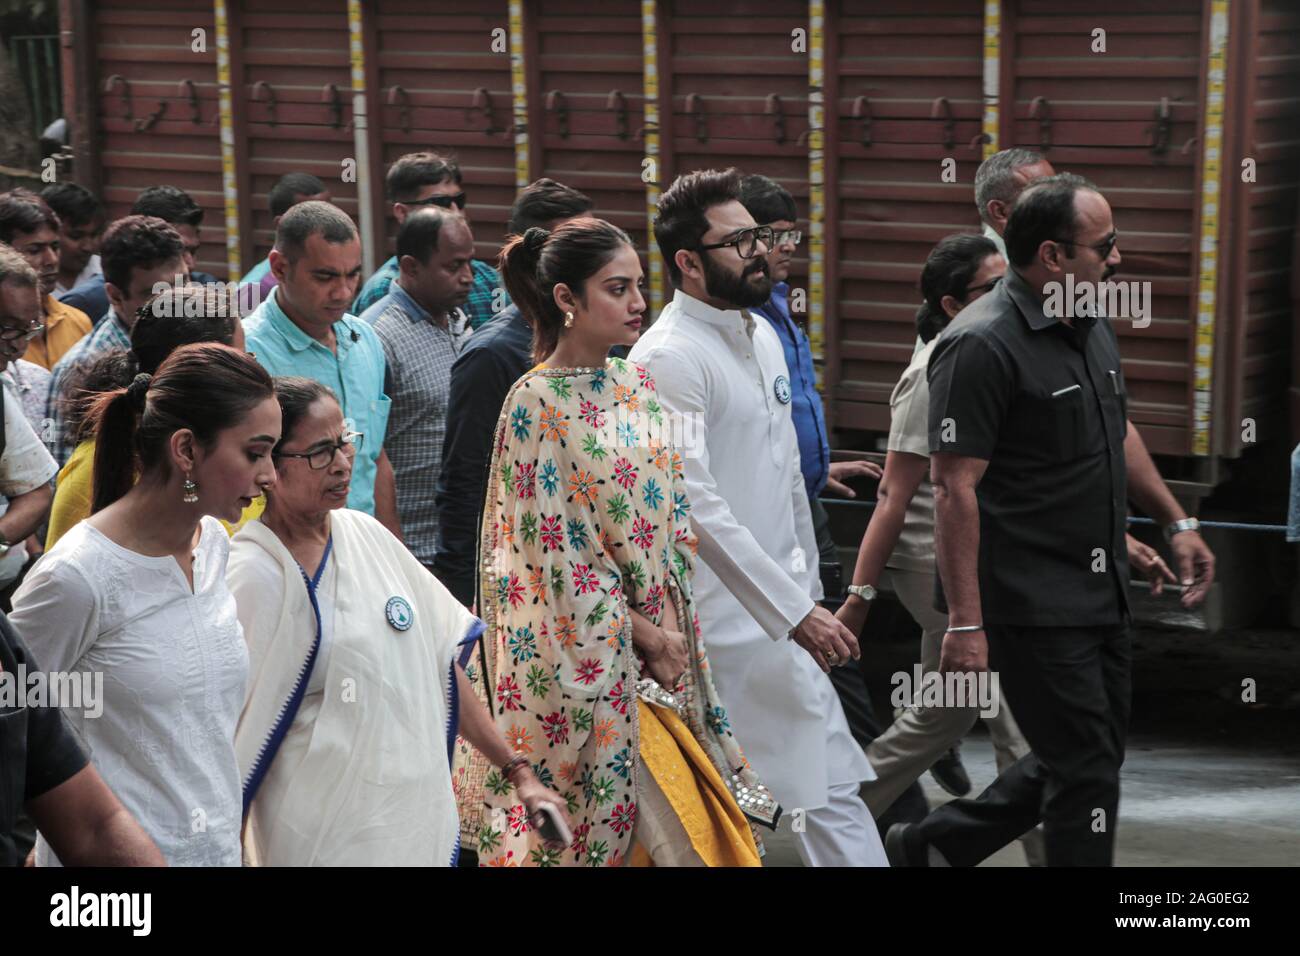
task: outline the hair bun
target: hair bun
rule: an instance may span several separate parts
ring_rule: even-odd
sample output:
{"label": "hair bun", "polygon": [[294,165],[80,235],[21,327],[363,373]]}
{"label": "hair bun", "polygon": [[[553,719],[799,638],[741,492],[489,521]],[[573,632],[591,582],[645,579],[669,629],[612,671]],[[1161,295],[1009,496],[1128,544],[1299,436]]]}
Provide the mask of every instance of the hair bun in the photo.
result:
{"label": "hair bun", "polygon": [[529,253],[535,257],[540,254],[542,247],[550,236],[550,232],[544,228],[535,226],[527,229],[523,235],[524,244]]}
{"label": "hair bun", "polygon": [[133,405],[141,410],[144,406],[147,392],[153,377],[147,373],[141,373],[136,375],[127,389],[127,394]]}

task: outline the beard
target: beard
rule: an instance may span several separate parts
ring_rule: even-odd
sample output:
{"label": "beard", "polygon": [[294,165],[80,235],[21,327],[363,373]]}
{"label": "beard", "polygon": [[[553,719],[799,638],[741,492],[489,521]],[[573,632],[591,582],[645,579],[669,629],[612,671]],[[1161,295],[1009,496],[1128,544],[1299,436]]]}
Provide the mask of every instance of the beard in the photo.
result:
{"label": "beard", "polygon": [[[759,255],[749,262],[739,275],[733,274],[718,265],[708,255],[701,255],[706,289],[709,296],[738,308],[756,308],[766,303],[771,294],[772,281],[765,258]],[[760,282],[752,282],[752,276],[762,273]]]}

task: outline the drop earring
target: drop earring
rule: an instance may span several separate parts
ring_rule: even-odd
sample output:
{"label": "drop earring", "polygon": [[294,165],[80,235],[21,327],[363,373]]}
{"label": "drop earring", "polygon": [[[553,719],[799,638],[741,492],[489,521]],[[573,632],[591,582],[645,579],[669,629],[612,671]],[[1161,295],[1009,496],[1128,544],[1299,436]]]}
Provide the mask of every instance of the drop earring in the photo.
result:
{"label": "drop earring", "polygon": [[197,503],[199,499],[197,493],[197,485],[187,473],[183,486],[183,502],[187,504]]}
{"label": "drop earring", "polygon": [[574,323],[574,316],[572,312],[568,310],[565,314],[564,324],[565,328],[572,328]]}

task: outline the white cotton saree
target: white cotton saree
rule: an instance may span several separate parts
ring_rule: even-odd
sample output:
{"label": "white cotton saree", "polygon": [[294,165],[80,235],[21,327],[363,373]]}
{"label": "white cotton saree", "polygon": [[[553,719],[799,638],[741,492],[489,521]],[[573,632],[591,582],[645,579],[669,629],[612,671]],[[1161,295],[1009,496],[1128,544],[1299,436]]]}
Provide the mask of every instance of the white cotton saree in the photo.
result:
{"label": "white cotton saree", "polygon": [[[304,572],[274,533],[259,521],[250,522],[233,538],[228,576],[251,657],[249,689],[235,740],[244,792],[244,859],[248,865],[450,865],[456,857],[458,820],[451,786],[449,748],[455,736],[457,702],[453,663],[459,646],[468,649],[483,627],[382,525],[364,513],[341,509],[331,513],[331,541],[320,571],[333,561],[333,593],[319,602],[307,575],[322,579],[317,568]],[[320,640],[320,608],[329,616],[330,642],[319,692],[307,691]]]}

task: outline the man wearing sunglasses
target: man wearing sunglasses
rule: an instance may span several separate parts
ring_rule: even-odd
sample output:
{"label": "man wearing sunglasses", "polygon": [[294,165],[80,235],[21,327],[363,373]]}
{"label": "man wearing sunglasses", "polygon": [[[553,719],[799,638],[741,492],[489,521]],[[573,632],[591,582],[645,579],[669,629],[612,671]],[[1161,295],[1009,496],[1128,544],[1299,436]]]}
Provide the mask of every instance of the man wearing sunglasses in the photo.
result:
{"label": "man wearing sunglasses", "polygon": [[857,790],[875,774],[851,733],[828,672],[858,654],[857,639],[822,606],[816,540],[791,411],[792,387],[781,342],[769,323],[750,314],[769,300],[773,285],[767,256],[776,243],[772,227],[758,225],[741,201],[740,173],[733,169],[698,171],[678,178],[660,199],[654,233],[675,290],[674,298],[632,350],[630,358],[649,370],[680,437],[692,524],[700,543],[695,588],[702,637],[709,646],[712,673],[736,734],[760,778],[796,820],[797,848],[806,865],[885,866],[879,833]]}
{"label": "man wearing sunglasses", "polygon": [[[385,183],[386,192],[399,228],[412,211],[431,206],[458,212],[468,223],[467,198],[460,166],[452,159],[430,151],[403,155],[389,167]],[[473,281],[469,295],[462,308],[468,317],[471,328],[476,329],[511,303],[495,268],[480,260],[472,259]],[[360,316],[389,292],[392,282],[400,273],[398,257],[394,254],[366,281],[353,306],[352,313]]]}
{"label": "man wearing sunglasses", "polygon": [[936,555],[948,625],[941,648],[940,671],[949,675],[994,670],[1032,751],[1002,772],[977,800],[961,799],[941,807],[919,824],[896,824],[888,833],[887,846],[894,865],[974,865],[1042,821],[1048,865],[1109,866],[1113,856],[1131,689],[1131,649],[1125,521],[1129,499],[1165,527],[1189,609],[1202,601],[1214,577],[1214,556],[1160,477],[1139,433],[1127,418],[1127,396],[1116,331],[1103,315],[1053,315],[1045,305],[1051,283],[1099,284],[1121,264],[1111,208],[1096,187],[1078,175],[1062,174],[1037,181],[1017,198],[1005,232],[1010,268],[1003,282],[962,311],[938,338],[928,366],[931,469],[935,493]]}

